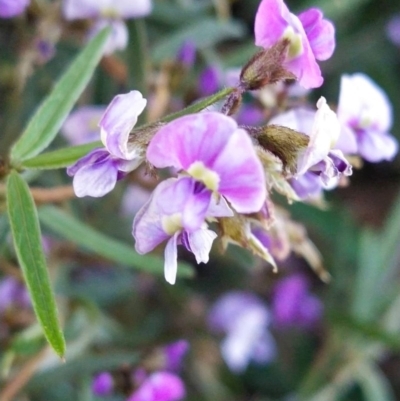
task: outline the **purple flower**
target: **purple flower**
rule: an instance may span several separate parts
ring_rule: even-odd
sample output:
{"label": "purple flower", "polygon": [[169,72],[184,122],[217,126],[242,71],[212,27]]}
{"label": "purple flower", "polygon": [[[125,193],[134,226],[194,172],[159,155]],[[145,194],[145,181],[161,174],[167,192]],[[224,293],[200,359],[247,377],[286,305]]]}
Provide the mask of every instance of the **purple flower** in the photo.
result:
{"label": "purple flower", "polygon": [[[207,263],[213,240],[217,235],[212,231],[207,229],[205,222],[206,216],[217,215],[212,205],[212,192],[189,177],[183,177],[178,179],[174,178],[167,179],[159,184],[154,191],[150,199],[135,216],[132,233],[136,241],[135,246],[137,252],[142,254],[148,253],[161,243],[168,240],[165,250],[165,279],[171,284],[175,284],[177,268],[177,245],[182,244],[195,255],[197,263]],[[227,215],[232,214],[227,206],[222,214]]]}
{"label": "purple flower", "polygon": [[20,282],[13,277],[9,276],[0,281],[0,315],[6,311],[11,308],[15,307],[20,308],[25,308],[30,307],[31,304],[29,296],[25,286]]}
{"label": "purple flower", "polygon": [[97,396],[105,396],[110,395],[113,389],[114,383],[112,375],[108,372],[101,372],[93,378],[92,385],[92,392]]}
{"label": "purple flower", "polygon": [[210,311],[208,317],[208,323],[212,331],[227,333],[221,344],[221,352],[224,359],[229,368],[234,372],[238,373],[244,371],[251,360],[260,363],[266,363],[271,361],[275,357],[276,351],[275,341],[267,329],[270,322],[270,316],[268,310],[258,297],[251,293],[238,291],[234,291],[226,294],[219,298]]}
{"label": "purple flower", "polygon": [[149,145],[147,152],[148,161],[158,168],[173,167],[179,171],[183,170],[214,193],[225,197],[238,213],[250,213],[259,211],[265,202],[266,196],[265,178],[263,168],[257,156],[251,140],[247,133],[242,129],[238,128],[237,123],[231,118],[216,112],[206,112],[179,118],[163,127],[156,133]]}
{"label": "purple flower", "polygon": [[217,92],[220,86],[221,81],[222,77],[221,76],[222,74],[219,68],[215,66],[210,66],[205,68],[201,74],[200,74],[198,86],[199,91],[202,96],[209,96]]}
{"label": "purple flower", "polygon": [[189,349],[189,344],[187,340],[182,339],[175,342],[167,345],[163,349],[165,356],[166,361],[165,365],[165,369],[169,371],[179,371],[181,367],[183,359]]}
{"label": "purple flower", "polygon": [[392,108],[388,98],[382,89],[378,86],[367,76],[363,74],[342,75],[338,109],[338,116],[341,126],[341,132],[336,146],[345,153],[354,154],[358,154],[369,162],[378,162],[384,160],[392,160],[395,156],[398,150],[398,141],[389,133],[392,123]]}
{"label": "purple flower", "polygon": [[391,17],[386,26],[386,35],[391,42],[397,46],[400,46],[400,14],[397,14],[392,17]]}
{"label": "purple flower", "polygon": [[292,185],[300,199],[313,198],[318,196],[322,192],[322,188],[329,189],[335,187],[338,183],[339,178],[343,175],[348,176],[352,174],[352,168],[340,150],[336,149],[336,144],[340,131],[340,126],[336,115],[329,107],[326,103],[325,98],[321,97],[317,103],[317,112],[305,109],[295,109],[274,118],[269,122],[273,124],[283,125],[310,136],[309,144],[306,150],[299,157],[296,176],[291,181]]}
{"label": "purple flower", "polygon": [[106,109],[106,106],[82,106],[72,112],[63,124],[61,131],[63,135],[71,145],[79,145],[95,141],[99,139],[99,122]]}
{"label": "purple flower", "polygon": [[11,18],[19,15],[23,13],[30,3],[30,0],[0,0],[0,18]]}
{"label": "purple flower", "polygon": [[334,27],[331,22],[323,18],[323,14],[319,9],[311,8],[297,16],[291,13],[283,1],[284,0],[262,0],[257,11],[255,22],[255,31],[256,45],[261,47],[268,48],[272,46],[281,40],[286,39],[290,41],[287,58],[284,65],[289,71],[296,75],[301,85],[307,88],[312,88],[321,86],[323,82],[320,69],[315,59],[326,60],[332,56],[335,46]]}
{"label": "purple flower", "polygon": [[323,310],[323,306],[320,300],[309,292],[309,286],[305,277],[299,274],[295,274],[279,281],[275,286],[272,305],[272,312],[276,325],[281,327],[294,326],[300,326],[306,328],[311,327],[320,319]]}
{"label": "purple flower", "polygon": [[177,56],[177,61],[186,68],[190,68],[194,65],[196,57],[196,47],[194,42],[190,40],[186,40],[182,45],[179,50]]}
{"label": "purple flower", "polygon": [[64,16],[67,20],[86,19],[94,19],[95,23],[89,32],[88,36],[89,38],[97,34],[100,30],[106,26],[111,26],[112,32],[105,46],[105,54],[110,54],[117,50],[122,50],[126,48],[128,41],[128,31],[123,19],[138,18],[146,16],[151,12],[152,6],[151,0],[120,0],[116,1],[110,0],[104,0],[100,1],[92,0],[64,0],[63,5],[63,12]]}
{"label": "purple flower", "polygon": [[185,397],[186,392],[184,384],[180,377],[172,373],[160,371],[161,372],[156,372],[147,377],[140,387],[129,397],[127,401],[178,401]]}
{"label": "purple flower", "polygon": [[128,142],[130,132],[136,123],[138,117],[145,107],[146,101],[138,91],[132,91],[126,94],[116,96],[107,108],[99,124],[101,133],[101,139],[105,147],[95,149],[67,169],[68,175],[74,176],[73,183],[75,194],[79,197],[87,196],[100,197],[111,191],[115,186],[117,180],[121,178],[134,169],[142,162],[143,158],[142,150],[130,146]]}

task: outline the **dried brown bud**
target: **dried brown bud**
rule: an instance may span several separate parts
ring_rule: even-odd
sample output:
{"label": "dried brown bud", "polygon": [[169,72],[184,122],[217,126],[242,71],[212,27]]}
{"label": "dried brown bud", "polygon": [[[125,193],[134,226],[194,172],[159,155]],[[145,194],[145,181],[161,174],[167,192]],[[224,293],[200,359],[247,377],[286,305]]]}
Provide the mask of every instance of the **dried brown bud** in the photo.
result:
{"label": "dried brown bud", "polygon": [[295,174],[297,169],[297,162],[300,153],[304,152],[308,145],[309,141],[309,137],[304,134],[286,127],[277,125],[268,125],[258,128],[250,128],[250,133],[262,148],[270,152],[276,156],[282,161],[284,172],[285,173]]}
{"label": "dried brown bud", "polygon": [[272,265],[275,273],[277,270],[277,266],[272,256],[268,250],[257,238],[251,231],[251,220],[246,216],[235,213],[233,217],[220,218],[218,221],[222,236],[222,241],[223,249],[225,250],[230,242],[251,251],[255,255],[260,257]]}
{"label": "dried brown bud", "polygon": [[255,54],[243,68],[240,75],[240,87],[244,90],[256,90],[261,88],[266,85],[286,80],[296,80],[296,76],[282,66],[285,59],[290,41],[286,39],[281,41],[280,41],[270,48],[261,50]]}

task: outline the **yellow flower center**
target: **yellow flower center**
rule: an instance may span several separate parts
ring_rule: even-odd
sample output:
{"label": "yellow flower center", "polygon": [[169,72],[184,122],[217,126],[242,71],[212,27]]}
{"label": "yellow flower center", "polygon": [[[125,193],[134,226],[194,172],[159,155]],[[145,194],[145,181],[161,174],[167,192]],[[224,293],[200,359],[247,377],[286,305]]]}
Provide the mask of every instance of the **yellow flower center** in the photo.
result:
{"label": "yellow flower center", "polygon": [[220,178],[217,173],[209,169],[200,161],[196,161],[191,165],[187,171],[192,177],[198,181],[202,182],[206,187],[212,191],[217,191],[219,186]]}
{"label": "yellow flower center", "polygon": [[182,217],[181,213],[176,213],[171,215],[162,217],[162,227],[165,232],[169,235],[171,236],[182,229]]}
{"label": "yellow flower center", "polygon": [[291,60],[297,57],[303,53],[303,46],[301,36],[300,34],[296,33],[292,26],[288,26],[285,30],[282,36],[282,39],[287,39],[291,42],[290,43],[288,50],[288,56]]}

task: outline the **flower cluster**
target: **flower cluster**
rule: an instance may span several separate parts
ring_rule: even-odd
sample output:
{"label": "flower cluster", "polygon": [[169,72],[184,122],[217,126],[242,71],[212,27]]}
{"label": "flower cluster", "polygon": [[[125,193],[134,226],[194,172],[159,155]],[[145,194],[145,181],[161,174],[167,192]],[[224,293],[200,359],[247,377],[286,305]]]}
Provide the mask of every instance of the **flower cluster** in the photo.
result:
{"label": "flower cluster", "polygon": [[[306,97],[308,89],[320,86],[323,80],[317,60],[326,60],[332,56],[335,46],[334,27],[318,9],[312,8],[296,16],[290,12],[282,0],[262,0],[255,19],[255,44],[264,48],[256,53],[236,76],[221,111],[206,111],[200,106],[197,113],[185,115],[136,128],[134,127],[147,102],[137,90],[116,96],[105,111],[99,123],[101,137],[104,147],[96,149],[67,169],[68,174],[74,177],[73,184],[77,196],[102,196],[111,191],[119,180],[144,162],[155,177],[160,170],[166,179],[160,182],[149,196],[148,187],[135,205],[145,202],[135,215],[132,232],[137,253],[146,254],[165,242],[165,278],[171,285],[175,283],[177,272],[177,246],[181,245],[194,255],[197,262],[207,263],[214,240],[220,235],[223,250],[230,242],[248,249],[276,267],[275,258],[282,261],[292,250],[305,257],[324,279],[328,279],[317,252],[305,233],[271,202],[270,193],[274,190],[286,196],[289,201],[322,201],[323,191],[346,184],[353,169],[347,156],[359,156],[371,162],[392,159],[397,152],[397,141],[388,133],[392,120],[390,103],[381,89],[362,73],[343,77],[336,116],[323,96],[318,101],[315,108],[303,100],[301,106],[289,108],[285,101],[271,103],[281,107],[266,107],[241,126],[234,118],[243,122],[242,95],[246,92],[254,93],[267,88],[276,97]],[[200,77],[200,94],[210,96],[221,84],[220,70],[210,66]],[[195,47],[190,43],[185,43],[178,58],[188,67],[194,62]],[[76,15],[73,1],[67,1],[64,5],[70,16]],[[88,7],[85,17],[96,17],[97,13]],[[87,126],[89,121],[83,112],[79,119]],[[297,80],[296,86],[286,87],[287,81]],[[68,126],[75,127],[72,117]],[[262,99],[260,93],[251,99]],[[271,84],[278,84],[273,91]]]}

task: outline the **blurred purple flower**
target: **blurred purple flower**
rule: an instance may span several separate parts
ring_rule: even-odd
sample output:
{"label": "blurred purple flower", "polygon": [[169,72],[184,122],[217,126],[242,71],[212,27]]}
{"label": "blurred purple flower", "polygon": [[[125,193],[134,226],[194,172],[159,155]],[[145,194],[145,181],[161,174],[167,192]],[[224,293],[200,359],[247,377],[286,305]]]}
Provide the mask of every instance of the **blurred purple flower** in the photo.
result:
{"label": "blurred purple flower", "polygon": [[31,306],[30,298],[27,290],[23,283],[22,283],[13,277],[9,276],[10,277],[3,278],[0,282],[0,314],[4,313],[4,312],[13,307],[18,308],[27,308]]}
{"label": "blurred purple flower", "polygon": [[62,127],[61,132],[71,145],[80,145],[98,140],[100,136],[99,123],[101,118],[106,110],[106,106],[82,106],[73,111],[67,118]]}
{"label": "blurred purple flower", "polygon": [[305,277],[299,274],[294,274],[279,281],[275,286],[272,304],[272,312],[274,321],[278,327],[298,326],[306,328],[312,327],[321,317],[323,310],[323,306],[320,300],[315,296],[309,293],[309,285]]}
{"label": "blurred purple flower", "polygon": [[189,115],[177,119],[163,127],[156,133],[149,145],[147,152],[148,161],[158,168],[173,167],[179,171],[183,170],[210,190],[226,198],[238,213],[250,213],[259,211],[265,202],[266,196],[265,178],[263,168],[257,156],[251,140],[246,131],[240,129],[232,118],[216,112],[204,112],[199,114]]}
{"label": "blurred purple flower", "polygon": [[198,89],[202,97],[203,96],[209,96],[213,94],[219,90],[221,83],[222,75],[221,71],[218,67],[214,66],[210,66],[205,68],[202,72],[199,77]]}
{"label": "blurred purple flower", "polygon": [[219,298],[210,310],[208,317],[208,323],[211,331],[227,333],[221,344],[221,354],[229,368],[236,373],[244,371],[251,360],[260,363],[267,363],[274,359],[276,352],[276,347],[275,342],[268,329],[270,322],[270,315],[267,308],[258,297],[248,292],[234,291],[226,294]]}
{"label": "blurred purple flower", "polygon": [[29,5],[30,4],[30,0],[0,0],[0,18],[11,18],[19,15],[22,14]]}
{"label": "blurred purple flower", "polygon": [[132,91],[126,94],[116,96],[108,106],[99,123],[100,128],[101,138],[105,148],[98,148],[93,150],[67,169],[68,175],[73,176],[73,183],[75,194],[79,197],[87,196],[100,197],[111,191],[115,186],[116,182],[138,166],[143,160],[143,156],[142,151],[130,146],[128,142],[130,132],[135,125],[139,116],[142,112],[146,105],[146,101],[138,91]]}
{"label": "blurred purple flower", "polygon": [[171,178],[160,183],[154,191],[150,199],[135,216],[132,233],[136,241],[135,245],[136,251],[140,254],[148,253],[161,243],[168,240],[165,250],[165,262],[164,271],[166,281],[171,284],[175,284],[177,269],[177,245],[182,244],[195,255],[197,263],[207,263],[213,240],[217,235],[212,231],[207,229],[205,221],[211,202],[212,193],[201,184],[188,177],[183,177],[179,179]]}
{"label": "blurred purple flower", "polygon": [[150,191],[138,185],[132,184],[133,185],[128,185],[126,189],[122,198],[121,207],[121,211],[124,216],[128,216],[133,217],[140,209],[149,199],[151,195]]}
{"label": "blurred purple flower", "polygon": [[236,117],[236,119],[239,125],[243,125],[256,126],[261,124],[264,122],[265,118],[263,111],[255,105],[249,104],[244,104],[241,108]]}
{"label": "blurred purple flower", "polygon": [[321,86],[323,82],[320,69],[315,59],[326,60],[333,54],[335,46],[335,30],[333,24],[329,21],[323,18],[323,14],[319,9],[313,8],[307,10],[297,16],[291,13],[283,1],[284,0],[262,0],[257,11],[255,22],[255,31],[256,45],[261,47],[268,48],[272,46],[281,40],[286,39],[290,41],[287,58],[284,65],[288,70],[295,74],[298,79],[300,84],[307,88],[312,88]]}
{"label": "blurred purple flower", "polygon": [[189,349],[189,344],[187,340],[182,339],[170,344],[166,345],[163,349],[165,356],[166,361],[165,365],[165,369],[169,371],[179,371],[182,365],[182,361]]}
{"label": "blurred purple flower", "polygon": [[186,40],[182,45],[179,50],[177,54],[177,61],[181,64],[186,68],[189,69],[194,65],[196,57],[196,46],[194,42],[190,40]]}
{"label": "blurred purple flower", "polygon": [[64,0],[63,5],[63,12],[64,16],[67,20],[86,19],[94,19],[95,22],[88,34],[89,38],[96,35],[100,30],[106,26],[111,26],[112,30],[111,34],[105,46],[105,54],[110,54],[117,50],[122,50],[127,47],[128,39],[128,30],[123,20],[127,19],[144,17],[150,13],[152,9],[152,4],[151,0],[120,0],[116,1],[110,0]]}
{"label": "blurred purple flower", "polygon": [[383,160],[392,160],[398,152],[398,141],[388,132],[392,125],[392,108],[389,100],[384,91],[371,80],[368,76],[359,73],[351,75],[342,75],[338,107],[338,116],[341,126],[341,131],[337,144],[337,148],[342,150],[344,153],[357,154],[370,162],[379,162]]}
{"label": "blurred purple flower", "polygon": [[129,397],[127,401],[178,401],[185,397],[186,392],[184,384],[181,378],[173,373],[160,371],[161,372],[156,372],[149,375],[137,390]]}
{"label": "blurred purple flower", "polygon": [[400,46],[400,14],[398,14],[391,17],[386,26],[386,34],[388,38],[391,42],[397,46]]}
{"label": "blurred purple flower", "polygon": [[101,372],[94,377],[92,381],[92,392],[97,396],[105,396],[110,395],[113,389],[114,383],[112,375],[108,372]]}

